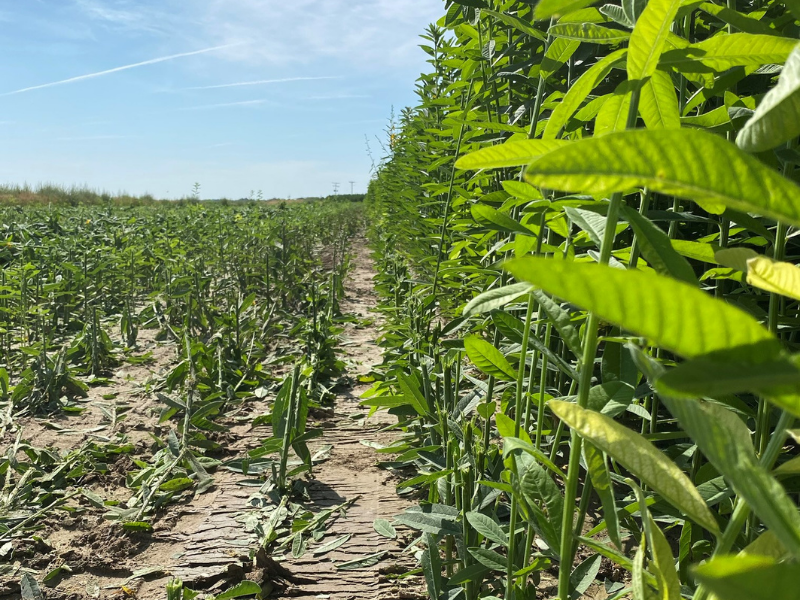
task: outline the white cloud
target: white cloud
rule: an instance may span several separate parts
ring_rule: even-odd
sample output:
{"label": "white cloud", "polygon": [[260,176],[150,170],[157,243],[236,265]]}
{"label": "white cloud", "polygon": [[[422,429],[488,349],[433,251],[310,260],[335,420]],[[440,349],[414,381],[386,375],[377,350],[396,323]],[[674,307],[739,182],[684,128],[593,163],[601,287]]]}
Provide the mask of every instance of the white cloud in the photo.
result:
{"label": "white cloud", "polygon": [[269,101],[265,99],[255,99],[257,100],[252,100],[231,102],[185,107],[178,110],[202,110],[222,108],[233,107],[245,107],[262,105]]}
{"label": "white cloud", "polygon": [[240,0],[107,0],[72,0],[83,14],[104,27],[123,28],[135,33],[162,33],[165,41],[177,39],[221,45],[247,43],[226,49],[222,56],[233,62],[254,66],[284,66],[294,64],[306,64],[322,58],[346,63],[359,70],[385,67],[418,66],[421,61],[418,49],[419,36],[427,24],[439,18],[443,11],[442,3],[436,0]]}
{"label": "white cloud", "polygon": [[127,70],[185,57],[221,50],[228,47],[230,45],[222,45],[189,52],[185,52],[161,57],[88,74],[20,89],[0,94],[0,96],[8,96],[61,85],[73,83],[80,81],[99,77]]}
{"label": "white cloud", "polygon": [[264,85],[284,83],[304,81],[313,81],[337,79],[341,79],[341,77],[331,76],[320,76],[318,77],[295,77],[276,79],[248,81],[211,85],[201,86],[182,88],[182,90],[201,90],[227,88],[249,86]]}

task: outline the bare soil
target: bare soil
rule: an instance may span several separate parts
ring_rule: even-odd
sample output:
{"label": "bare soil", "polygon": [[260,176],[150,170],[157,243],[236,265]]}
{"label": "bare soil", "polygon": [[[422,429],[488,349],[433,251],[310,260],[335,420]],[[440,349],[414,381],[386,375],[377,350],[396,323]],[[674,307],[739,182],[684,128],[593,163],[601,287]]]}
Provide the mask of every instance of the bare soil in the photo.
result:
{"label": "bare soil", "polygon": [[[217,593],[246,578],[256,580],[275,597],[349,599],[421,598],[419,582],[397,581],[396,576],[412,565],[408,556],[401,556],[402,540],[385,539],[372,529],[375,518],[391,519],[408,505],[397,495],[390,475],[377,467],[374,451],[360,441],[386,442],[392,438],[380,431],[386,416],[365,420],[367,412],[356,405],[367,385],[357,382],[381,356],[374,342],[378,334],[370,312],[376,303],[372,286],[374,271],[364,239],[355,242],[353,267],[345,284],[346,292],[341,311],[360,320],[346,325],[340,351],[348,365],[346,383],[338,387],[334,411],[319,413],[317,424],[326,432],[312,444],[311,451],[331,444],[331,458],[317,467],[309,487],[309,510],[314,512],[353,500],[345,515],[334,521],[323,543],[349,533],[349,541],[331,553],[316,557],[309,552],[299,559],[258,554],[255,537],[245,531],[244,520],[253,508],[249,501],[255,491],[251,477],[220,469],[215,474],[215,487],[183,504],[172,506],[155,522],[152,533],[129,533],[103,519],[97,511],[87,510],[76,516],[52,515],[35,538],[14,540],[15,575],[0,579],[0,598],[19,598],[19,573],[25,568],[41,581],[45,574],[64,564],[72,570],[42,586],[48,599],[114,598],[164,599],[166,582],[179,576],[189,588]],[[15,425],[32,444],[66,452],[91,439],[106,440],[123,431],[137,448],[137,458],[146,457],[150,449],[150,432],[159,432],[156,410],[158,402],[147,384],[171,368],[177,355],[174,344],[157,342],[152,331],[140,332],[141,351],[153,352],[151,364],[118,368],[110,385],[91,389],[83,414],[42,419],[23,419]],[[228,458],[242,456],[268,436],[268,428],[252,428],[252,418],[267,411],[267,403],[254,399],[236,416],[220,421],[231,429],[222,441]],[[133,464],[125,454],[112,466],[109,475],[86,482],[86,487],[103,497],[125,501],[130,495],[123,478]],[[384,551],[386,556],[374,566],[357,570],[338,570],[335,565]],[[111,424],[99,406],[129,408],[126,419]],[[19,432],[12,430],[3,435],[2,448],[11,445]]]}

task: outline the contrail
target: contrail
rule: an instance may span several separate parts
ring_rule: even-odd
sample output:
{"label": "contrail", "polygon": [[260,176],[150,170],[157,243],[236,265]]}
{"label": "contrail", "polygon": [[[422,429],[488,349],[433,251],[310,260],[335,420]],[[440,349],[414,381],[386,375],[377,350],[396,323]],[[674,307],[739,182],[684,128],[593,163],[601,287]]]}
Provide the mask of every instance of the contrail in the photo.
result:
{"label": "contrail", "polygon": [[54,82],[47,83],[0,94],[0,96],[8,96],[45,88],[72,83],[79,81],[98,77],[135,68],[195,55],[212,52],[240,44],[228,44],[190,52],[171,55],[101,71]]}
{"label": "contrail", "polygon": [[331,76],[322,76],[318,77],[298,77],[277,79],[249,81],[215,85],[194,87],[181,88],[185,90],[193,90],[214,89],[234,87],[259,85],[266,84],[283,83],[301,81],[328,80],[333,79],[341,79],[341,77]]}

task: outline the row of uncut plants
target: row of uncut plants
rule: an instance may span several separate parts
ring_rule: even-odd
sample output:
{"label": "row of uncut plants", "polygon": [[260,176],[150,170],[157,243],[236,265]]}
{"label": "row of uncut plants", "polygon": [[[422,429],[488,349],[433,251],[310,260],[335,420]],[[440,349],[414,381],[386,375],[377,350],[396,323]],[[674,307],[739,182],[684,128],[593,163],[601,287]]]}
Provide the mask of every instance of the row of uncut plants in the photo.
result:
{"label": "row of uncut plants", "polygon": [[800,6],[794,1],[625,0],[607,5],[586,0],[447,0],[446,15],[423,36],[430,69],[417,82],[418,107],[404,110],[390,128],[388,150],[368,193],[385,329],[382,374],[363,404],[396,413],[403,436],[383,452],[400,454],[385,465],[416,470],[399,488],[422,500],[395,520],[421,534],[415,543],[432,599],[591,597],[742,600],[800,597],[799,429],[800,377],[797,355],[800,269],[791,263],[800,226],[797,137],[800,133]]}
{"label": "row of uncut plants", "polygon": [[[211,488],[216,470],[224,468],[249,476],[252,482],[265,475],[264,502],[282,503],[268,527],[254,522],[249,530],[257,533],[264,547],[292,535],[291,522],[299,510],[286,508],[297,475],[311,470],[314,460],[305,443],[321,432],[305,430],[309,410],[331,400],[330,388],[344,367],[334,352],[342,322],[339,304],[351,240],[363,223],[359,208],[349,203],[320,202],[284,205],[116,207],[0,209],[3,242],[0,246],[0,428],[5,443],[0,461],[0,544],[3,556],[0,575],[9,575],[15,554],[35,532],[61,514],[98,513],[129,531],[148,532],[168,503],[187,501]],[[128,416],[135,400],[102,393],[115,380],[117,367],[152,363],[154,357],[141,346],[143,341],[163,341],[176,351],[168,365],[154,365],[161,373],[142,383],[142,394],[159,400],[154,410],[159,424],[147,453],[133,444],[119,426]],[[100,426],[84,432],[90,440],[67,452],[42,447],[27,435],[31,417],[54,428],[70,427],[62,415],[77,415],[89,409],[86,398],[91,387],[98,387],[92,410],[101,409],[104,417]],[[272,425],[271,437],[244,459],[234,457],[224,443],[233,416],[259,426]],[[129,456],[124,485],[131,490],[127,501],[102,497],[92,490],[91,482],[106,481],[122,456]],[[254,413],[253,402],[278,397],[268,415]]]}

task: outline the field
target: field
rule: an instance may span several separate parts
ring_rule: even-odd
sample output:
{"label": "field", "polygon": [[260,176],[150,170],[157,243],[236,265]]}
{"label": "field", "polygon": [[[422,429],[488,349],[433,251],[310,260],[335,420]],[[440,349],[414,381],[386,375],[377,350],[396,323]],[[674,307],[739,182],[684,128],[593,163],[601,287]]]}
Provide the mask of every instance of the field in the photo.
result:
{"label": "field", "polygon": [[430,68],[417,81],[418,104],[393,118],[367,196],[287,202],[180,202],[73,195],[47,206],[24,194],[0,210],[0,435],[4,452],[0,464],[0,595],[25,598],[208,598],[264,597],[472,600],[609,599],[720,600],[800,599],[800,472],[799,249],[800,7],[794,2],[628,0],[596,8],[589,0],[455,0],[422,37]]}

